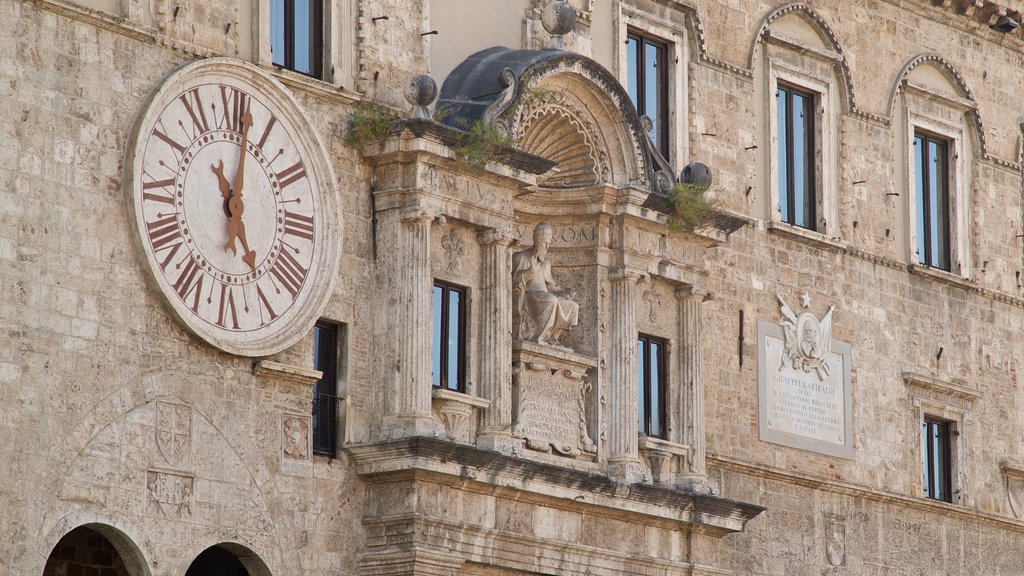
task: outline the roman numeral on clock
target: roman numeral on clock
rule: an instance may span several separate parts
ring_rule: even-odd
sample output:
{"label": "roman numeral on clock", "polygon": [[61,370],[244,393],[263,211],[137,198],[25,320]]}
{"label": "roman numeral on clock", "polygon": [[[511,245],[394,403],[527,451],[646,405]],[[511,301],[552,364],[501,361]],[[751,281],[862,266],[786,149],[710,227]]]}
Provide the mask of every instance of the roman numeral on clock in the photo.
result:
{"label": "roman numeral on clock", "polygon": [[193,312],[198,313],[198,306],[205,274],[201,270],[198,264],[194,258],[189,257],[184,269],[179,276],[173,285],[174,290],[185,303],[188,304],[187,298],[194,292],[192,307]]}
{"label": "roman numeral on clock", "polygon": [[205,113],[199,93],[198,88],[193,88],[180,96],[180,100],[191,118],[194,128],[193,138],[208,132],[210,129]]}
{"label": "roman numeral on clock", "polygon": [[300,265],[295,259],[289,251],[287,247],[282,246],[278,258],[273,267],[268,271],[285,287],[294,299],[305,280],[308,270]]}
{"label": "roman numeral on clock", "polygon": [[165,250],[169,250],[160,265],[162,270],[165,271],[168,265],[182,245],[181,231],[177,223],[177,215],[171,215],[171,216],[146,223],[147,232],[155,252],[159,252]]}
{"label": "roman numeral on clock", "polygon": [[268,321],[263,318],[263,309],[265,308],[269,316],[269,321],[274,321],[277,317],[277,315],[271,306],[267,298],[259,284],[257,282],[256,287],[258,300],[259,302],[261,318],[261,325],[265,325]]}
{"label": "roman numeral on clock", "polygon": [[218,318],[216,324],[222,327],[226,327],[229,315],[233,329],[239,329],[237,313],[234,298],[233,288],[229,285],[222,283],[219,304]]}
{"label": "roman numeral on clock", "polygon": [[298,180],[307,176],[302,163],[300,160],[293,165],[283,170],[279,171],[277,175],[280,181],[281,190],[294,183]]}
{"label": "roman numeral on clock", "polygon": [[241,133],[242,128],[241,123],[241,117],[249,109],[249,96],[238,90],[224,86],[220,86],[221,98],[223,106],[223,118],[226,129]]}
{"label": "roman numeral on clock", "polygon": [[[149,181],[143,183],[142,187],[144,200],[160,202],[173,205],[174,201],[173,194],[173,188],[175,181],[174,177],[169,179]],[[156,192],[162,190],[163,194]]]}
{"label": "roman numeral on clock", "polygon": [[314,221],[313,217],[285,210],[284,221],[284,234],[291,235],[313,241]]}

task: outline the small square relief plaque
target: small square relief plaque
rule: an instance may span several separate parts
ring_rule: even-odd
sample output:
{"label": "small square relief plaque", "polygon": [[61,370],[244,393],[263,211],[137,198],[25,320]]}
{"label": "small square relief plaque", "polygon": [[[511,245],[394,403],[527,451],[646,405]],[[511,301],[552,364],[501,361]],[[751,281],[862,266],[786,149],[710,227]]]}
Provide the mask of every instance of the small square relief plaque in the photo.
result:
{"label": "small square relief plaque", "polygon": [[[795,312],[779,297],[783,317],[778,324],[758,322],[758,354],[759,436],[760,440],[849,459],[852,459],[851,349],[849,345],[831,339],[832,307],[820,318],[808,311],[799,313]],[[801,299],[805,308],[809,307],[809,298],[804,294]]]}

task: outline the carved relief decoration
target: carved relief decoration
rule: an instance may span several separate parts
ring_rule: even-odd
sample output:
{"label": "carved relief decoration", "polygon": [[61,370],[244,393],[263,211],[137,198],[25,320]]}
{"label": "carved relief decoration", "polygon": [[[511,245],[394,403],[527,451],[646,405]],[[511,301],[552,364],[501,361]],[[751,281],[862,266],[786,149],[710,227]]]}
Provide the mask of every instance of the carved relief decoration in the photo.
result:
{"label": "carved relief decoration", "polygon": [[575,457],[596,452],[596,447],[587,430],[585,405],[587,395],[592,388],[584,373],[564,368],[553,368],[541,362],[527,361],[514,363],[513,370],[514,394],[517,408],[513,425],[513,435],[526,441],[526,448],[544,452],[554,452],[564,456]]}
{"label": "carved relief decoration", "polygon": [[157,471],[147,471],[147,512],[151,514],[159,514],[168,518],[191,518],[192,514],[191,506],[194,480],[192,477]]}
{"label": "carved relief decoration", "polygon": [[441,237],[441,245],[444,251],[446,265],[448,271],[455,271],[461,267],[461,258],[465,250],[465,245],[455,229],[451,228]]}
{"label": "carved relief decoration", "polygon": [[308,459],[309,422],[305,418],[292,415],[285,415],[283,422],[284,448],[284,454],[293,459]]}
{"label": "carved relief decoration", "polygon": [[845,526],[838,523],[829,523],[827,527],[826,555],[831,566],[842,566],[845,562],[846,547]]}
{"label": "carved relief decoration", "polygon": [[653,323],[657,321],[658,311],[661,306],[661,297],[656,290],[646,290],[643,295],[643,299],[649,305],[649,321]]}
{"label": "carved relief decoration", "polygon": [[563,108],[543,107],[535,110],[524,118],[521,130],[520,146],[526,151],[557,162],[558,166],[553,175],[537,180],[541,186],[555,188],[567,188],[589,186],[596,184],[600,180],[598,158],[592,138],[587,133],[582,122]]}
{"label": "carved relief decoration", "polygon": [[192,411],[189,406],[159,401],[156,404],[156,443],[159,451],[168,464],[175,465],[189,452],[191,443]]}
{"label": "carved relief decoration", "polygon": [[[832,325],[832,314],[835,308],[831,305],[820,320],[810,312],[803,312],[798,315],[777,295],[783,317],[779,324],[783,327],[785,342],[783,362],[790,362],[793,368],[807,373],[814,371],[822,382],[828,377],[830,369],[827,360],[830,352]],[[801,299],[804,307],[809,307],[809,297],[803,295]]]}

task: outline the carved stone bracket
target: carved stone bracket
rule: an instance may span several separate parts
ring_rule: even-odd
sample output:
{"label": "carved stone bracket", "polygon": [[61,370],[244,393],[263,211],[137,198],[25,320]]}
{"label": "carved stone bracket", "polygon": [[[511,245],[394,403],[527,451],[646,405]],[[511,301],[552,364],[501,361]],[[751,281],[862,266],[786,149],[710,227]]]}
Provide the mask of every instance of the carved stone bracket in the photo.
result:
{"label": "carved stone bracket", "polygon": [[434,414],[443,425],[449,440],[460,443],[471,445],[475,443],[479,417],[478,413],[488,408],[491,403],[487,400],[445,389],[433,389],[432,394],[432,406]]}
{"label": "carved stone bracket", "polygon": [[639,434],[639,452],[650,468],[654,484],[671,485],[675,483],[677,471],[685,469],[685,462],[688,452],[688,446],[674,443]]}
{"label": "carved stone bracket", "polygon": [[590,435],[586,414],[592,385],[587,375],[597,366],[596,360],[551,347],[522,342],[513,347],[513,436],[524,440],[527,448],[544,452],[552,452],[569,457],[591,459],[597,448]]}

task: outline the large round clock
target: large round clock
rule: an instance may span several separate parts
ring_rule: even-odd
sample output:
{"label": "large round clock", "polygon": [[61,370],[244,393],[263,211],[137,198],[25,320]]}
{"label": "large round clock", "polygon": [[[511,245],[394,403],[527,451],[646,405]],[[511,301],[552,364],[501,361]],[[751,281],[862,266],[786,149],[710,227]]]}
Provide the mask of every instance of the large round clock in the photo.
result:
{"label": "large round clock", "polygon": [[127,164],[132,172],[127,180],[142,251],[155,282],[178,318],[196,335],[228,353],[264,357],[293,344],[313,325],[330,295],[341,249],[334,176],[322,142],[292,96],[280,83],[254,66],[236,60],[217,58],[186,65],[169,76],[151,99],[137,125]]}

